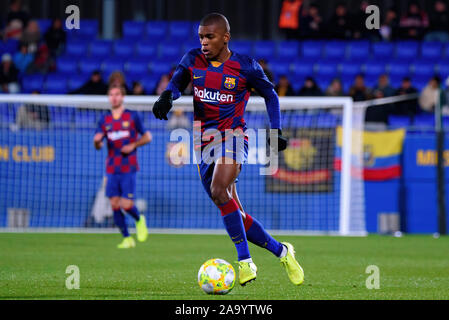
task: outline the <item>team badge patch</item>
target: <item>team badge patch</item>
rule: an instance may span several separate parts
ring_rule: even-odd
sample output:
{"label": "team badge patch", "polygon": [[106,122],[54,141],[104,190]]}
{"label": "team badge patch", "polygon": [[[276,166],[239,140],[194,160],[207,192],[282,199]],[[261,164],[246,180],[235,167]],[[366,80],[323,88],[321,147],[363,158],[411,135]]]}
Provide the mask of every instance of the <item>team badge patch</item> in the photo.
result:
{"label": "team badge patch", "polygon": [[230,90],[235,88],[236,84],[236,79],[232,77],[226,77],[224,83],[225,88],[230,89]]}
{"label": "team badge patch", "polygon": [[129,127],[129,122],[128,121],[124,121],[123,123],[123,127],[125,128]]}

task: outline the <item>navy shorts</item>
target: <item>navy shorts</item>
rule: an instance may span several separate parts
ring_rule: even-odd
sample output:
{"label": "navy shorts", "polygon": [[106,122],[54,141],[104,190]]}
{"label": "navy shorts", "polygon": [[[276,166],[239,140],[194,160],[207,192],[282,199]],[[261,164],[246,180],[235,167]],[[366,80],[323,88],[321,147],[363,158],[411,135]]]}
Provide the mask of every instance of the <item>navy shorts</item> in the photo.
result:
{"label": "navy shorts", "polygon": [[128,199],[133,200],[135,199],[136,185],[136,172],[130,173],[123,173],[107,174],[106,193],[107,198],[115,197],[119,197]]}

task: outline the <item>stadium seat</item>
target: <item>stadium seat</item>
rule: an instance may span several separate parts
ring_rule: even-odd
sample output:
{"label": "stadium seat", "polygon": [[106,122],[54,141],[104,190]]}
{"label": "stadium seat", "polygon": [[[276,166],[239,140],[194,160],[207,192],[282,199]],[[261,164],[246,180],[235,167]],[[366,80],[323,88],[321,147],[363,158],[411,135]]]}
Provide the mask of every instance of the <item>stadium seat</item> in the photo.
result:
{"label": "stadium seat", "polygon": [[392,43],[388,42],[377,42],[372,44],[372,48],[373,56],[374,59],[391,59],[393,56],[394,51],[394,47]]}
{"label": "stadium seat", "polygon": [[319,60],[322,56],[323,46],[323,42],[321,41],[316,41],[308,40],[310,41],[305,41],[302,43],[301,50],[301,54],[302,58],[307,60],[314,61]]}
{"label": "stadium seat", "polygon": [[371,57],[370,56],[370,42],[368,41],[352,41],[347,44],[347,59],[350,61],[361,61],[366,60]]}
{"label": "stadium seat", "polygon": [[0,41],[0,52],[1,54],[5,53],[9,53],[12,55],[16,52],[18,51],[19,41],[15,39],[8,39],[6,42],[2,41]]}
{"label": "stadium seat", "polygon": [[66,75],[56,74],[48,74],[46,78],[44,87],[44,91],[45,93],[54,94],[63,94],[67,93],[67,77]]}
{"label": "stadium seat", "polygon": [[189,21],[173,21],[169,22],[169,35],[170,39],[176,39],[181,40],[190,39],[191,33],[192,23]]}
{"label": "stadium seat", "polygon": [[72,122],[73,120],[74,112],[74,108],[64,108],[52,106],[49,106],[48,108],[50,115],[50,117],[52,124],[57,126],[61,124],[67,125],[67,124]]}
{"label": "stadium seat", "polygon": [[181,55],[181,46],[179,42],[175,42],[171,41],[167,41],[161,42],[159,45],[159,58],[164,59],[179,60]]}
{"label": "stadium seat", "polygon": [[438,72],[440,76],[441,76],[443,81],[449,76],[449,59],[445,59],[447,60],[443,60],[439,61],[438,66]]}
{"label": "stadium seat", "polygon": [[338,61],[339,61],[343,60],[346,56],[346,43],[342,41],[329,41],[324,44],[324,50],[325,56],[327,60]]}
{"label": "stadium seat", "polygon": [[317,74],[315,78],[316,81],[318,86],[324,91],[325,91],[332,81],[332,80],[337,77],[333,74]]}
{"label": "stadium seat", "polygon": [[268,123],[267,122],[267,115],[261,112],[247,112],[244,117],[247,124],[247,127],[253,129],[261,129],[266,127]]}
{"label": "stadium seat", "polygon": [[80,27],[79,31],[82,36],[93,38],[97,37],[98,33],[98,20],[90,19],[81,19],[80,22]]}
{"label": "stadium seat", "polygon": [[361,73],[362,67],[361,63],[355,62],[351,62],[347,61],[340,64],[340,74],[343,76],[351,76],[353,77],[358,74]]}
{"label": "stadium seat", "polygon": [[141,42],[139,41],[136,46],[136,55],[140,57],[144,57],[148,59],[157,57],[158,52],[158,48],[157,44],[152,41],[145,41]]}
{"label": "stadium seat", "polygon": [[191,39],[193,39],[199,41],[198,31],[200,22],[198,21],[196,21],[192,23],[191,28]]}
{"label": "stadium seat", "polygon": [[410,63],[406,62],[404,62],[401,60],[394,60],[389,63],[389,68],[388,66],[389,74],[389,75],[394,76],[399,76],[404,77],[409,75],[410,67]]}
{"label": "stadium seat", "polygon": [[433,76],[435,73],[435,67],[434,63],[428,60],[418,60],[414,62],[413,63],[413,74],[416,76],[425,76],[429,78]]}
{"label": "stadium seat", "polygon": [[279,59],[289,59],[290,61],[295,59],[299,57],[299,46],[300,46],[298,41],[282,41],[278,43],[277,50],[277,55]]}
{"label": "stadium seat", "polygon": [[375,76],[365,76],[364,80],[365,84],[368,88],[372,88],[376,86],[378,83],[379,77]]}
{"label": "stadium seat", "polygon": [[87,55],[88,49],[88,43],[89,42],[77,40],[79,41],[73,41],[67,42],[65,51],[66,55],[77,57],[82,57]]}
{"label": "stadium seat", "polygon": [[127,39],[125,40],[114,41],[113,47],[114,53],[116,57],[121,57],[128,58],[134,54],[134,42]]}
{"label": "stadium seat", "polygon": [[137,74],[139,73],[144,74],[148,73],[149,67],[149,63],[148,59],[144,58],[135,58],[128,60],[125,64],[125,68],[126,72]]}
{"label": "stadium seat", "polygon": [[396,44],[396,59],[404,61],[409,61],[415,59],[418,55],[419,43],[415,41],[398,41]]}
{"label": "stadium seat", "polygon": [[53,22],[49,19],[37,19],[37,24],[38,22],[40,32],[41,34],[45,34],[47,30],[51,27],[52,23]]}
{"label": "stadium seat", "polygon": [[31,92],[36,90],[42,93],[44,86],[43,86],[45,78],[42,74],[34,74],[32,75],[27,75],[23,77],[22,82],[22,91],[25,93],[31,93]]}
{"label": "stadium seat", "polygon": [[388,124],[390,127],[397,128],[409,127],[411,124],[411,120],[409,116],[391,115],[389,115],[388,118]]}
{"label": "stadium seat", "polygon": [[168,22],[166,21],[149,21],[146,25],[145,30],[146,28],[146,34],[148,38],[148,40],[155,41],[161,41],[161,40],[166,38],[168,34]]}
{"label": "stadium seat", "polygon": [[163,59],[159,59],[157,60],[153,60],[151,63],[151,67],[150,69],[152,73],[159,75],[165,74],[170,72],[172,68],[177,62],[172,61],[172,60]]}
{"label": "stadium seat", "polygon": [[141,39],[145,29],[145,22],[141,21],[124,21],[122,27],[122,38],[126,40],[139,40]]}
{"label": "stadium seat", "polygon": [[101,69],[102,59],[100,58],[95,57],[91,58],[86,58],[80,59],[79,64],[79,68],[82,73],[89,74],[96,70],[100,70]]}
{"label": "stadium seat", "polygon": [[442,57],[443,49],[443,44],[440,42],[422,42],[421,45],[421,58],[427,60],[435,61],[441,58]]}
{"label": "stadium seat", "polygon": [[416,75],[411,78],[411,79],[413,86],[419,91],[421,91],[428,83],[430,79],[433,75],[429,76],[424,76]]}
{"label": "stadium seat", "polygon": [[422,128],[429,127],[434,127],[435,125],[435,118],[434,114],[428,113],[420,113],[422,114],[417,114],[414,118],[414,126],[417,127],[424,127]]}
{"label": "stadium seat", "polygon": [[108,75],[113,72],[116,71],[122,71],[123,73],[125,61],[124,62],[123,58],[119,58],[113,57],[115,58],[109,58],[104,60],[101,65],[101,69],[104,74]]}
{"label": "stadium seat", "polygon": [[314,122],[314,117],[313,115],[299,114],[291,114],[289,118],[286,122],[288,123],[290,128],[297,128],[312,127]]}
{"label": "stadium seat", "polygon": [[86,74],[75,74],[68,77],[67,84],[67,88],[69,92],[80,88],[85,82],[89,80],[90,75]]}
{"label": "stadium seat", "polygon": [[266,59],[264,60],[270,61],[274,59],[275,57],[275,43],[274,41],[266,40],[260,40],[262,41],[257,41],[253,43],[253,55],[256,60],[261,59]]}
{"label": "stadium seat", "polygon": [[319,128],[336,128],[339,120],[337,116],[329,113],[327,112],[320,112],[317,117],[316,126]]}
{"label": "stadium seat", "polygon": [[197,48],[201,48],[201,45],[199,40],[197,39],[193,40],[190,40],[183,43],[182,48],[182,53],[186,53],[192,49]]}
{"label": "stadium seat", "polygon": [[306,76],[301,74],[295,75],[297,74],[293,74],[289,76],[289,80],[294,92],[298,92],[301,87],[303,86],[304,82]]}
{"label": "stadium seat", "polygon": [[367,75],[378,76],[386,71],[386,67],[385,63],[380,60],[382,59],[378,59],[381,61],[376,60],[372,60],[368,61],[365,63],[364,72]]}
{"label": "stadium seat", "polygon": [[290,72],[290,63],[288,60],[284,59],[277,59],[269,62],[269,66],[270,70],[274,73],[275,77],[277,78],[282,75],[288,75]]}
{"label": "stadium seat", "polygon": [[56,66],[57,64],[57,69],[59,73],[74,74],[77,72],[78,68],[78,62],[72,57],[68,56],[64,56],[57,59],[57,61]]}
{"label": "stadium seat", "polygon": [[160,76],[158,75],[151,75],[141,79],[140,82],[142,85],[144,89],[147,94],[153,94],[153,93],[155,90],[160,79]]}
{"label": "stadium seat", "polygon": [[97,114],[96,110],[77,109],[74,112],[74,114],[75,126],[79,128],[85,128],[87,129],[92,128],[96,126]]}
{"label": "stadium seat", "polygon": [[293,73],[296,75],[300,75],[304,77],[308,76],[312,76],[314,73],[314,64],[307,60],[297,59],[293,64]]}
{"label": "stadium seat", "polygon": [[94,40],[90,45],[90,52],[91,56],[98,58],[103,57],[101,58],[106,58],[110,56],[112,51],[112,41],[106,40]]}
{"label": "stadium seat", "polygon": [[[404,77],[402,76],[394,75],[390,75],[389,78],[390,85],[394,88],[399,88]],[[412,84],[414,87],[413,81]]]}
{"label": "stadium seat", "polygon": [[317,70],[315,74],[318,76],[335,77],[339,76],[338,75],[338,66],[337,62],[330,61],[326,60],[322,61],[316,62]]}
{"label": "stadium seat", "polygon": [[233,40],[235,41],[231,41],[229,45],[231,50],[232,50],[240,54],[243,54],[252,56],[252,43],[251,41],[237,40]]}
{"label": "stadium seat", "polygon": [[[347,93],[348,92],[350,87],[352,86],[354,82],[355,76],[351,75],[343,75],[342,74],[341,79],[343,90],[343,92]],[[366,80],[368,77],[368,76],[364,79]]]}

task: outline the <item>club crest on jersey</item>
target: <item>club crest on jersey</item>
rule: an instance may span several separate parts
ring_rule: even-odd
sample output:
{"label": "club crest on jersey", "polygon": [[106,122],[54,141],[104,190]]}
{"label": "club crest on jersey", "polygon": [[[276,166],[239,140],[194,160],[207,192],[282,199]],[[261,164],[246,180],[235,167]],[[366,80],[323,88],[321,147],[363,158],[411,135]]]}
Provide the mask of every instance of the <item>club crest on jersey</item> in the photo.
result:
{"label": "club crest on jersey", "polygon": [[235,88],[236,84],[236,79],[232,77],[225,77],[224,86],[225,88],[230,90]]}
{"label": "club crest on jersey", "polygon": [[129,127],[129,122],[128,121],[124,121],[122,125],[123,125],[123,128],[125,128]]}

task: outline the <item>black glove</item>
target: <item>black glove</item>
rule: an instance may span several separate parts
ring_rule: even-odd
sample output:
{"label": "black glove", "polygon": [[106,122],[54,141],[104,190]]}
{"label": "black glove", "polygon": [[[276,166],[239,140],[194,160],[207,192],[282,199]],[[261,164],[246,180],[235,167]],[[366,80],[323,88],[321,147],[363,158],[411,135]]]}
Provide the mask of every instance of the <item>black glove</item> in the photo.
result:
{"label": "black glove", "polygon": [[158,100],[155,103],[152,110],[156,118],[162,120],[168,120],[167,115],[173,105],[173,96],[172,91],[168,90],[165,90],[160,96]]}
{"label": "black glove", "polygon": [[[278,143],[277,150],[278,152],[282,151],[286,149],[288,144],[288,140],[286,137],[282,136],[282,130],[280,129],[272,129],[276,131],[275,135],[277,138]],[[268,137],[268,143],[271,147],[270,141],[270,138],[271,132]]]}

